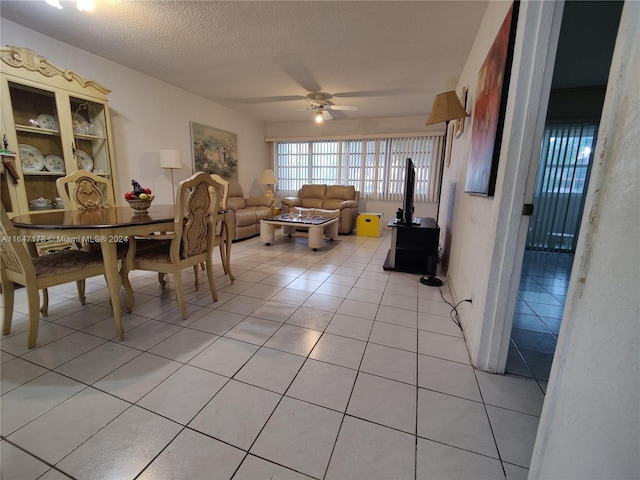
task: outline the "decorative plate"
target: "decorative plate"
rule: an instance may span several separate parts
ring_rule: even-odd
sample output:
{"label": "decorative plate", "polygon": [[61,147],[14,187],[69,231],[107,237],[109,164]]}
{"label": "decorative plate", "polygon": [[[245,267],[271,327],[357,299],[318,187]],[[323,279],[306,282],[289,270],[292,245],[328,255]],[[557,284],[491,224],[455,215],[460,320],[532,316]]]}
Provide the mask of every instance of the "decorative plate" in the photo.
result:
{"label": "decorative plate", "polygon": [[47,114],[41,114],[37,117],[38,127],[52,130],[57,131],[59,130],[59,125],[57,119],[53,115]]}
{"label": "decorative plate", "polygon": [[72,113],[72,118],[74,130],[75,133],[84,134],[88,134],[90,126],[86,118],[78,113]]}
{"label": "decorative plate", "polygon": [[23,172],[36,172],[41,170],[44,166],[44,158],[40,151],[33,147],[29,145],[23,144],[19,144],[19,148],[22,167]]}
{"label": "decorative plate", "polygon": [[92,171],[93,167],[93,160],[90,155],[82,150],[78,150],[76,151],[78,162],[78,169],[81,170]]}
{"label": "decorative plate", "polygon": [[56,155],[48,155],[44,160],[44,167],[50,172],[65,172],[65,167],[64,160],[60,157]]}

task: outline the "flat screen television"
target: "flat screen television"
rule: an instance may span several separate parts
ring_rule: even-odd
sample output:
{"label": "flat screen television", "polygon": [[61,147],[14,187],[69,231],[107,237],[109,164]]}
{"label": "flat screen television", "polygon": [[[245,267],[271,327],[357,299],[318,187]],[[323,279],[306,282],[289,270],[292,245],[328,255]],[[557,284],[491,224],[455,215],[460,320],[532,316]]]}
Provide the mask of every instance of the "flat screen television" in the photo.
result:
{"label": "flat screen television", "polygon": [[412,224],[413,222],[414,207],[415,175],[415,168],[411,158],[406,158],[405,175],[405,180],[403,194],[403,223],[408,224]]}

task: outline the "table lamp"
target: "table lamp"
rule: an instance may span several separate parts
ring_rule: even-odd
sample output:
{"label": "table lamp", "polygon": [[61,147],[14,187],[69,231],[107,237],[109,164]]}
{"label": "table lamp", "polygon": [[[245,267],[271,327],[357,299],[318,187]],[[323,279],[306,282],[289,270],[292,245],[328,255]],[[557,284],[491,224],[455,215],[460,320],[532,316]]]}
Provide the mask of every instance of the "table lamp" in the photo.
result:
{"label": "table lamp", "polygon": [[[470,116],[465,110],[460,101],[455,91],[448,91],[435,96],[431,112],[425,124],[430,125],[445,122],[445,132],[443,142],[439,174],[438,193],[437,197],[438,201],[436,219],[436,223],[439,227],[439,216],[442,188],[443,173],[445,161],[447,136],[449,121]],[[431,286],[440,286],[444,283],[434,276],[423,277],[419,280],[423,284]]]}
{"label": "table lamp", "polygon": [[273,169],[265,169],[262,174],[257,184],[266,185],[265,190],[265,196],[270,199],[274,199],[274,194],[271,185],[277,185],[278,181],[274,174]]}
{"label": "table lamp", "polygon": [[171,169],[172,191],[172,197],[175,206],[175,198],[174,181],[173,170],[182,168],[180,152],[177,150],[167,150],[160,150],[160,167],[166,169]]}

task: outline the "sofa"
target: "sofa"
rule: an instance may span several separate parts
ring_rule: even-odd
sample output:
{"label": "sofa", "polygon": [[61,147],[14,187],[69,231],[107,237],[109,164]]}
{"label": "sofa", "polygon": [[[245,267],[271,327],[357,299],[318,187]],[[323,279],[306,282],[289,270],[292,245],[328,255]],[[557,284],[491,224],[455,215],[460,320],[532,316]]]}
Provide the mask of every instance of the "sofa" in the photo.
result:
{"label": "sofa", "polygon": [[291,209],[295,207],[297,211],[305,211],[302,209],[339,210],[339,234],[350,234],[355,227],[358,213],[359,193],[354,186],[340,185],[312,184],[305,184],[298,192],[296,197],[288,197],[281,200],[283,213],[289,213]]}
{"label": "sofa", "polygon": [[224,214],[225,223],[230,232],[230,237],[232,241],[240,240],[260,234],[260,221],[264,218],[272,217],[274,214],[273,206],[274,200],[266,197],[251,197],[245,198],[241,185],[237,182],[230,182],[229,187],[227,201],[227,209]]}

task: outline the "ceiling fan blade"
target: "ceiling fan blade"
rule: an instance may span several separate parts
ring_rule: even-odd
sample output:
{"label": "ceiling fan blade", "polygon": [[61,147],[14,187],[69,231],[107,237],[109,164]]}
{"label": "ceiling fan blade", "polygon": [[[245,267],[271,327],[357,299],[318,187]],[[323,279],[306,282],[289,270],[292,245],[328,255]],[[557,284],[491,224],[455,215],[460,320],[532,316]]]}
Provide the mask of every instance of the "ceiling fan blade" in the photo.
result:
{"label": "ceiling fan blade", "polygon": [[331,105],[330,109],[331,108],[332,110],[353,111],[358,110],[358,108],[357,106],[349,105]]}
{"label": "ceiling fan blade", "polygon": [[335,119],[334,118],[331,113],[330,110],[324,110],[323,113],[323,119],[326,121],[331,120]]}
{"label": "ceiling fan blade", "polygon": [[299,95],[293,95],[289,96],[283,96],[261,97],[257,97],[235,98],[222,99],[233,103],[244,104],[251,104],[272,103],[277,102],[288,101],[303,100],[307,98],[307,97]]}

